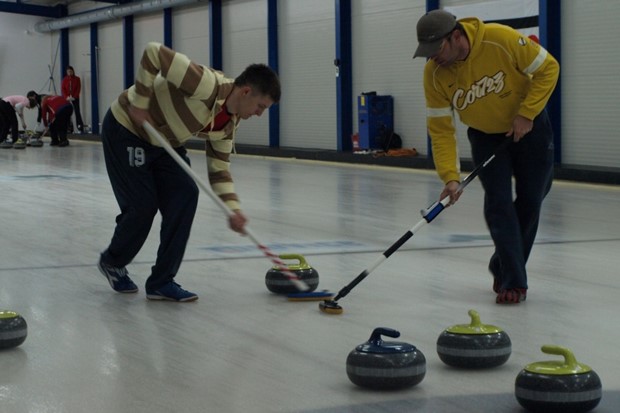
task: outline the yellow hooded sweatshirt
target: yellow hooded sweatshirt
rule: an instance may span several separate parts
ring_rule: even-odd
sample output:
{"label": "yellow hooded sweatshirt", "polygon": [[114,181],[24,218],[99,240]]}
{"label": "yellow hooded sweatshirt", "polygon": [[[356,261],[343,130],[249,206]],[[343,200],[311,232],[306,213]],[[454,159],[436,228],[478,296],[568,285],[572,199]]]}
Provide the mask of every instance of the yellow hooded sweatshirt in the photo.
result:
{"label": "yellow hooded sweatshirt", "polygon": [[559,64],[542,46],[508,26],[491,23],[486,24],[477,18],[466,18],[460,20],[471,46],[470,52],[465,60],[456,62],[448,67],[441,67],[431,60],[426,63],[424,74],[424,83],[427,111],[427,125],[432,144],[433,156],[437,171],[443,182],[460,181],[460,167],[453,116],[454,110],[465,125],[489,134],[509,132],[516,114],[532,120],[541,113],[554,89],[559,76]]}

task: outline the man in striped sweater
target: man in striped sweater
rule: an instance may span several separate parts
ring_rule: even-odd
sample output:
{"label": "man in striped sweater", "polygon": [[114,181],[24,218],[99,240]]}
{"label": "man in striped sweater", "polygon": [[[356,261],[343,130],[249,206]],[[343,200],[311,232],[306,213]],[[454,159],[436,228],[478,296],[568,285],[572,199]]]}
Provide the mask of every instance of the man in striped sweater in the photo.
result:
{"label": "man in striped sweater", "polygon": [[[465,18],[457,21],[454,15],[442,10],[434,10],[421,17],[417,25],[418,47],[414,55],[429,58],[424,70],[424,86],[427,110],[427,125],[432,145],[433,157],[438,174],[445,185],[439,198],[450,197],[450,205],[460,197],[460,168],[453,113],[457,113],[466,126],[474,163],[479,164],[496,152],[496,158],[480,172],[479,177],[485,192],[484,215],[495,245],[495,251],[489,262],[489,269],[494,278],[493,288],[498,304],[515,304],[525,300],[528,287],[526,265],[536,236],[542,202],[551,187],[553,167],[553,133],[545,107],[558,81],[559,65],[555,58],[536,42],[505,25],[484,22],[477,18]],[[510,138],[514,143],[497,153],[497,147]],[[512,183],[513,176],[515,180],[514,201]]]}
{"label": "man in striped sweater", "polygon": [[108,175],[121,212],[116,219],[116,227],[109,246],[101,255],[98,267],[115,291],[123,293],[135,293],[139,289],[130,278],[126,268],[143,246],[157,211],[162,215],[160,242],[156,262],[145,284],[147,299],[186,302],[198,299],[197,295],[184,289],[175,281],[186,247],[198,200],[198,188],[194,182],[157,142],[151,139],[141,125],[147,120],[165,137],[186,162],[191,163],[183,144],[194,135],[205,139],[209,181],[213,190],[234,213],[229,219],[229,228],[242,234],[247,220],[240,208],[229,169],[229,158],[232,151],[235,131],[241,119],[259,116],[280,99],[280,83],[276,73],[263,64],[251,64],[235,79],[226,78],[222,73],[191,61],[188,57],[158,43],[152,42],[146,46],[137,71],[135,84],[121,94],[104,117],[101,136]]}

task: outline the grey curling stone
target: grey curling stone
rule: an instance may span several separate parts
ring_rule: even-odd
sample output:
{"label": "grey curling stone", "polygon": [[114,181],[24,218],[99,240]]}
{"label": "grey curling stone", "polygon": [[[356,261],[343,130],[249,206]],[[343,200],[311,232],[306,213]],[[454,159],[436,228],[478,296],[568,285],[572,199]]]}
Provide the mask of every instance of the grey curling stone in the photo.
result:
{"label": "grey curling stone", "polygon": [[490,368],[504,364],[511,355],[511,341],[507,333],[495,326],[482,324],[478,313],[474,310],[470,310],[471,323],[467,325],[463,324],[450,327],[440,334],[437,341],[437,352],[441,360],[446,364],[454,367],[476,369]]}
{"label": "grey curling stone", "polygon": [[[283,254],[278,256],[283,260],[297,260],[297,264],[287,264],[286,269],[295,275],[308,286],[307,292],[312,292],[318,287],[319,281],[319,276],[317,271],[308,264],[304,256],[297,254]],[[265,283],[268,290],[277,294],[290,294],[299,292],[298,288],[296,287],[278,266],[274,266],[266,272]]]}
{"label": "grey curling stone", "polygon": [[564,356],[564,361],[545,361],[528,364],[518,375],[515,382],[515,395],[519,403],[530,412],[539,413],[583,413],[594,409],[599,403],[602,397],[602,387],[600,378],[592,368],[587,365],[577,362],[572,352],[565,347],[550,345],[546,345],[541,347],[544,353]]}
{"label": "grey curling stone", "polygon": [[347,375],[352,382],[361,387],[381,390],[405,388],[416,385],[422,381],[426,372],[426,360],[424,354],[410,343],[383,341],[381,335],[396,338],[400,336],[400,332],[389,328],[379,327],[374,329],[369,340],[357,346],[347,357],[346,366]]}
{"label": "grey curling stone", "polygon": [[19,346],[24,342],[27,336],[27,324],[24,318],[14,311],[4,311],[0,310],[0,349],[7,349]]}

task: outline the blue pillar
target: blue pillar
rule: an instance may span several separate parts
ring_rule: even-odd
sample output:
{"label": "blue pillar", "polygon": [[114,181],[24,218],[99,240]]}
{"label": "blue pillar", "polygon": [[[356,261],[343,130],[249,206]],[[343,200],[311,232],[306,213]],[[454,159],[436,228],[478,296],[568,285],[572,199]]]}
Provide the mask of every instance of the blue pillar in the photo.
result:
{"label": "blue pillar", "polygon": [[[560,12],[561,4],[560,0],[539,0],[539,31],[541,44],[552,54],[561,65],[561,31]],[[556,89],[548,101],[547,108],[554,133],[554,160],[556,164],[562,164],[562,152],[561,119],[562,115],[561,98],[561,84],[559,80]]]}
{"label": "blue pillar", "polygon": [[219,70],[223,70],[222,47],[222,0],[209,0],[210,46],[210,66],[215,69]]}
{"label": "blue pillar", "polygon": [[440,8],[440,0],[426,0],[426,9],[427,13],[429,11],[435,10]]}
{"label": "blue pillar", "polygon": [[[60,68],[59,66],[60,74],[60,83],[65,75],[67,66],[70,65],[69,40],[69,28],[65,28],[60,30]],[[61,90],[58,90],[57,94],[62,95]]]}
{"label": "blue pillar", "polygon": [[337,149],[339,152],[352,150],[352,143],[350,138],[352,133],[352,46],[351,11],[351,0],[335,0],[336,28],[336,55],[335,59],[337,102]]}
{"label": "blue pillar", "polygon": [[123,36],[124,78],[124,89],[128,88],[135,83],[134,68],[134,26],[133,15],[123,17]]}
{"label": "blue pillar", "polygon": [[[279,72],[279,68],[278,64],[279,60],[278,47],[278,29],[277,0],[268,0],[268,20],[267,24],[268,38],[268,65],[277,73]],[[280,116],[279,105],[272,105],[269,110],[269,147],[276,148],[280,146]]]}
{"label": "blue pillar", "polygon": [[[438,9],[440,8],[439,1],[440,0],[426,0],[426,8],[427,12]],[[430,135],[427,134],[427,157],[428,159],[432,159],[433,154],[432,153],[432,146],[431,142]],[[417,47],[417,41],[416,39],[415,47]],[[426,121],[426,115],[425,117],[425,123]]]}
{"label": "blue pillar", "polygon": [[98,27],[97,23],[90,23],[90,55],[91,77],[91,103],[92,113],[91,117],[92,121],[92,134],[99,134],[100,131],[99,126],[98,79],[98,35]]}
{"label": "blue pillar", "polygon": [[164,23],[164,28],[163,26],[164,33],[164,37],[163,41],[164,45],[170,48],[173,48],[172,39],[172,8],[165,8],[163,17]]}

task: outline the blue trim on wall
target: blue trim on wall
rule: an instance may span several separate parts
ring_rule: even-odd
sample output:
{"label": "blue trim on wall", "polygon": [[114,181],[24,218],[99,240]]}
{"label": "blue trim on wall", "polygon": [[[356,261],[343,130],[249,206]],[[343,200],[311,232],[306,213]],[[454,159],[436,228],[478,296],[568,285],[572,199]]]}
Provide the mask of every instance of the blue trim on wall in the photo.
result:
{"label": "blue trim on wall", "polygon": [[[67,66],[70,65],[69,40],[69,28],[65,28],[60,30],[60,67],[59,65],[60,76],[59,78],[61,82],[65,75]],[[62,95],[62,90],[58,91],[58,95]]]}
{"label": "blue trim on wall", "polygon": [[135,83],[134,68],[134,22],[133,15],[123,17],[123,52],[124,64],[123,62],[124,70],[124,88],[126,89]]}
{"label": "blue trim on wall", "polygon": [[164,33],[163,44],[169,48],[173,48],[172,31],[172,8],[165,8],[163,16],[163,31]]}
{"label": "blue trim on wall", "polygon": [[426,11],[428,12],[440,8],[440,0],[426,0]]}
{"label": "blue trim on wall", "polygon": [[[561,2],[558,0],[539,0],[539,36],[541,43],[556,60],[561,64],[561,24],[560,19],[561,13]],[[561,123],[562,117],[561,94],[561,85],[560,78],[555,90],[548,101],[547,108],[554,133],[554,161],[557,165],[562,163],[562,136]]]}
{"label": "blue trim on wall", "polygon": [[92,113],[91,117],[92,121],[91,129],[93,134],[99,134],[100,130],[99,125],[99,110],[98,77],[98,23],[90,23],[90,55],[91,77],[91,103]]}
{"label": "blue trim on wall", "polygon": [[[279,73],[278,32],[278,13],[277,0],[268,0],[268,14],[267,31],[268,37],[267,41],[268,45],[268,65],[277,73]],[[280,146],[280,112],[279,105],[277,104],[271,106],[269,110],[269,147],[276,148]]]}
{"label": "blue trim on wall", "polygon": [[[427,12],[441,8],[440,7],[440,0],[426,0],[426,10]],[[433,155],[432,150],[432,145],[430,136],[427,131],[427,158],[431,160]],[[416,48],[417,46],[417,41],[416,43]],[[426,120],[425,118],[425,122],[426,124]],[[425,109],[426,111],[426,106]]]}
{"label": "blue trim on wall", "polygon": [[210,41],[210,66],[215,69],[219,70],[223,70],[222,45],[222,4],[221,0],[209,0],[209,19]]}
{"label": "blue trim on wall", "polygon": [[335,18],[336,26],[335,30],[336,40],[336,56],[334,61],[336,73],[337,123],[337,149],[339,152],[352,150],[352,143],[351,139],[352,131],[353,104],[352,87],[352,37],[351,14],[351,0],[335,0]]}
{"label": "blue trim on wall", "polygon": [[51,7],[34,5],[25,4],[19,1],[15,2],[0,1],[0,12],[30,15],[31,16],[36,16],[54,18],[60,18],[68,16],[68,10],[66,5],[59,5]]}

